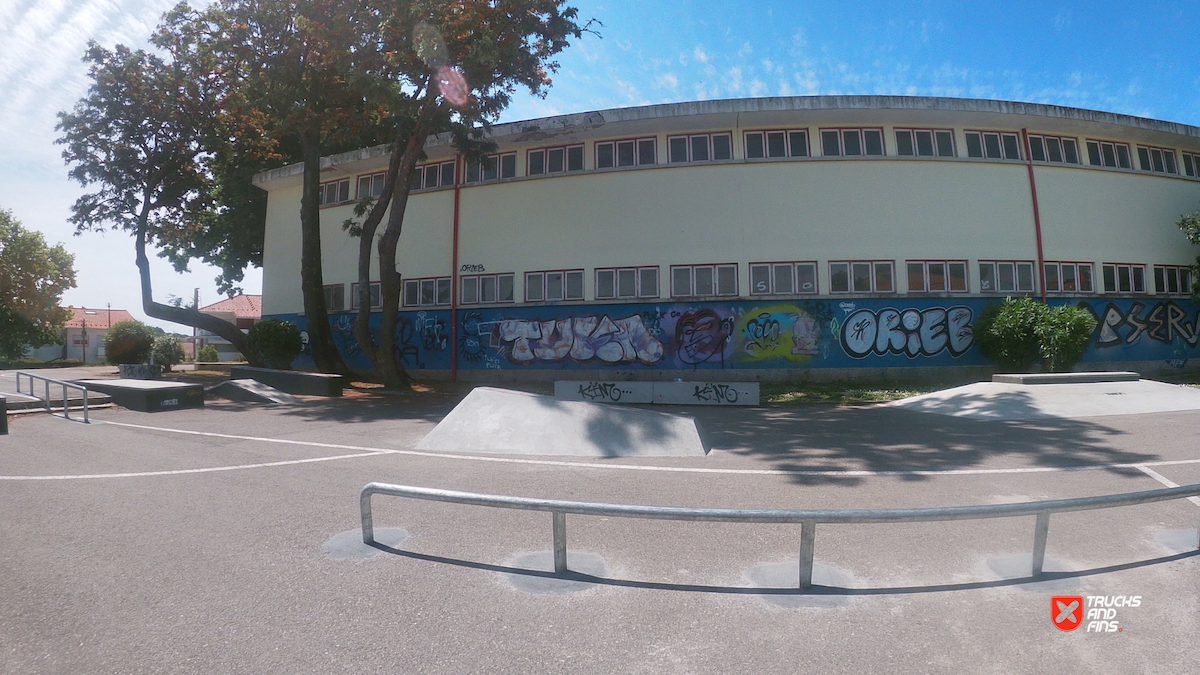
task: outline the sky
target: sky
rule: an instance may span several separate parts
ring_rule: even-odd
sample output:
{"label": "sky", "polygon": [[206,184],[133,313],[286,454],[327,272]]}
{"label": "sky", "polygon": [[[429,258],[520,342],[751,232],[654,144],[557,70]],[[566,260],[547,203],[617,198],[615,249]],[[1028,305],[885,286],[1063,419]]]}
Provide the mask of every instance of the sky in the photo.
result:
{"label": "sky", "polygon": [[[560,67],[545,99],[519,93],[500,121],[655,103],[746,97],[858,94],[966,97],[1046,103],[1142,116],[1200,126],[1200,7],[1192,2],[906,2],[708,1],[680,0],[593,1],[567,2],[578,9],[581,19],[595,19],[594,29],[557,58]],[[143,316],[131,237],[119,231],[76,235],[67,220],[72,203],[86,190],[69,180],[56,139],[57,112],[70,109],[87,91],[86,67],[80,60],[88,41],[141,47],[172,0],[0,0],[0,207],[74,254],[79,286],[64,294],[63,304],[130,310],[137,317],[168,329],[186,329]],[[195,262],[188,273],[178,274],[162,259],[152,259],[155,299],[186,298],[198,287],[202,306],[217,301],[214,269]],[[261,292],[261,271],[251,269],[243,285],[247,293]]]}

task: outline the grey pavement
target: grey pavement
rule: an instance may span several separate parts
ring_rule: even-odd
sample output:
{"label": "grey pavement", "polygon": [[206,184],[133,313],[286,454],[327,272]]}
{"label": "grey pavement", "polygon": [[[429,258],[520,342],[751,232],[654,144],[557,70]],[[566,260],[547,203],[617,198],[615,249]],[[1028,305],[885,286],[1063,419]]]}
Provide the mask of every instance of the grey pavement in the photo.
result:
{"label": "grey pavement", "polygon": [[[355,547],[358,490],[370,480],[530,497],[683,506],[762,508],[888,508],[1030,501],[1154,489],[1162,484],[1136,464],[1180,484],[1200,482],[1200,413],[1190,411],[1068,419],[979,420],[890,408],[787,407],[671,409],[699,420],[712,451],[705,457],[557,457],[421,452],[414,447],[457,402],[451,398],[407,397],[388,402],[341,399],[285,407],[209,401],[207,409],[145,414],[116,409],[97,411],[90,426],[44,416],[14,417],[0,451],[0,673],[668,673],[921,672],[925,673],[1190,672],[1200,657],[1200,577],[1196,547],[1200,508],[1186,501],[1054,516],[1047,551],[1050,581],[1025,581],[1033,518],[929,524],[821,526],[816,539],[818,594],[792,591],[799,537],[798,526],[683,523],[570,516],[569,551],[579,573],[566,581],[549,576],[549,515],[377,497],[374,516],[384,547],[368,551]],[[1141,607],[1119,610],[1120,633],[1060,632],[1049,621],[1053,595],[1141,595]]]}

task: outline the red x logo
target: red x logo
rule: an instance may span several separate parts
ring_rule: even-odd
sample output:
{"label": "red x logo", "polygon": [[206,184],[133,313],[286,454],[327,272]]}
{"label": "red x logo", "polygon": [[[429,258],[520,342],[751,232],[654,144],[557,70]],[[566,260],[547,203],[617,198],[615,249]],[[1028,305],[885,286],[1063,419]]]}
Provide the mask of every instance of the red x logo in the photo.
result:
{"label": "red x logo", "polygon": [[1051,600],[1051,618],[1056,627],[1064,631],[1072,631],[1079,627],[1083,619],[1084,605],[1082,596],[1053,596]]}

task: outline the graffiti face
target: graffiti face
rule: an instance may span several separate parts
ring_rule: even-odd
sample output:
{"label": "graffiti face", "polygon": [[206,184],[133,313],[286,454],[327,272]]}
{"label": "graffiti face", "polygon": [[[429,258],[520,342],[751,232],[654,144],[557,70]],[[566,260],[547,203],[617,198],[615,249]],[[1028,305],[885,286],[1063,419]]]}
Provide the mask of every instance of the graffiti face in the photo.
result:
{"label": "graffiti face", "polygon": [[966,352],[974,341],[971,327],[972,311],[963,305],[948,308],[910,309],[900,310],[889,308],[879,310],[861,309],[849,315],[841,325],[841,344],[846,353],[855,358],[863,358],[871,354],[882,355],[932,356],[947,350],[954,358]]}
{"label": "graffiti face", "polygon": [[570,359],[576,362],[596,361],[606,364],[640,363],[650,365],[660,361],[665,353],[662,343],[648,332],[640,315],[636,314],[615,321],[606,315],[596,315],[543,321],[511,319],[488,324],[480,324],[480,334],[487,328],[490,333],[492,347],[505,354],[512,363],[525,364],[537,361],[560,362]]}
{"label": "graffiti face", "polygon": [[675,343],[679,360],[686,364],[695,366],[710,361],[724,363],[725,349],[731,338],[732,318],[723,319],[712,309],[705,308],[697,311],[683,313],[676,322],[675,335]]}

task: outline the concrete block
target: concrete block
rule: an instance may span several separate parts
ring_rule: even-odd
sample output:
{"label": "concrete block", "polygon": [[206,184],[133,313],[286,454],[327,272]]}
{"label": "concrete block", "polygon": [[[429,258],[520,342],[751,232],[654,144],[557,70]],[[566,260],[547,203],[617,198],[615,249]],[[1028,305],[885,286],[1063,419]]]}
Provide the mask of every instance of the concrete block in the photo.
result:
{"label": "concrete block", "polygon": [[296,397],[267,385],[252,379],[240,379],[236,380],[230,380],[205,388],[206,392],[228,399],[238,401],[283,404],[295,404],[301,402]]}
{"label": "concrete block", "polygon": [[995,374],[992,378],[993,382],[1013,384],[1054,384],[1077,383],[1116,382],[1138,381],[1141,377],[1139,373],[1133,372],[1116,372],[1093,371],[1089,372],[1051,373]]}
{"label": "concrete block", "polygon": [[654,403],[654,383],[647,381],[606,381],[592,380],[586,381],[568,380],[570,381],[555,381],[554,396],[558,400],[616,403]]}
{"label": "concrete block", "polygon": [[683,416],[641,409],[599,403],[557,400],[553,397],[489,387],[477,387],[453,409],[416,447],[421,450],[510,454],[591,456],[596,457],[657,456],[703,456],[708,452],[694,420]]}
{"label": "concrete block", "polygon": [[148,380],[76,380],[76,383],[85,387],[90,391],[99,391],[110,396],[112,401],[129,409],[146,412],[204,407],[204,390],[202,385],[195,384]]}
{"label": "concrete block", "polygon": [[346,383],[343,375],[260,368],[245,366],[235,366],[231,368],[231,379],[252,379],[290,394],[325,396],[334,397],[342,395],[342,390]]}
{"label": "concrete block", "polygon": [[727,405],[758,406],[760,401],[760,390],[758,382],[654,382],[654,403],[664,404],[711,405]]}

